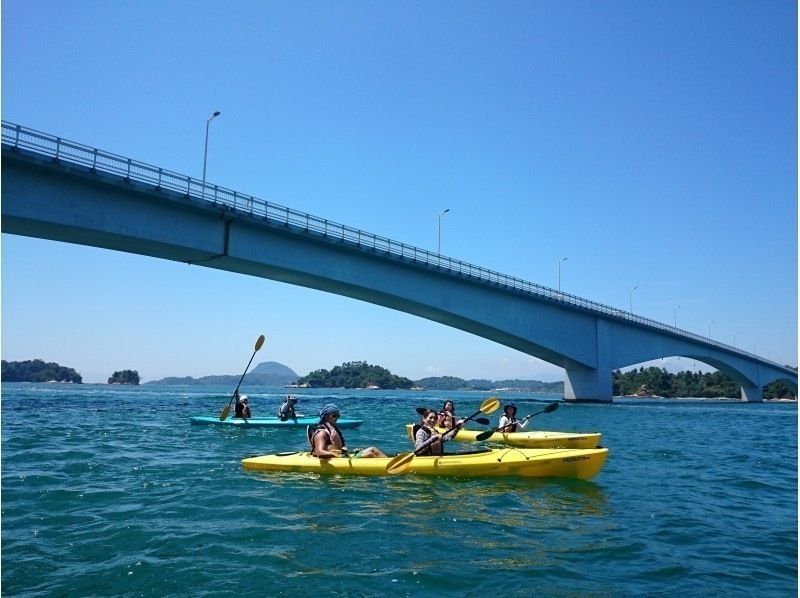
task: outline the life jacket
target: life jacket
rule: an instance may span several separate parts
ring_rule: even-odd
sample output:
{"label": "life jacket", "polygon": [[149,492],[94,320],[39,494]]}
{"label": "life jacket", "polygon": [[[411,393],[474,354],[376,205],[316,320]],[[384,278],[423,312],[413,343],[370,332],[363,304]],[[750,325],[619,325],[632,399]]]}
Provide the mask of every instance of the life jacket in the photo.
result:
{"label": "life jacket", "polygon": [[517,431],[517,425],[520,421],[514,415],[511,419],[504,415],[508,420],[504,426],[500,426],[502,427],[501,433],[513,433]]}
{"label": "life jacket", "polygon": [[[414,452],[419,456],[434,456],[433,449],[433,444],[430,444],[423,449],[419,452]],[[412,429],[413,431],[415,446],[416,444],[417,432],[422,428],[422,424],[415,424]],[[439,452],[437,452],[435,456],[439,456],[443,454],[443,440],[439,446]],[[426,432],[429,438],[437,432],[435,431],[431,432]]]}
{"label": "life jacket", "polygon": [[235,413],[234,417],[237,418],[243,418],[244,416],[243,405],[240,400],[237,399],[237,400],[235,404]]}
{"label": "life jacket", "polygon": [[[332,440],[331,432],[324,423],[319,423],[321,424],[307,426],[307,435],[311,449],[311,455],[314,456],[314,438],[319,432],[324,432],[328,434],[330,439]],[[345,438],[336,424],[332,424],[333,428],[340,438],[342,446],[346,446]]]}

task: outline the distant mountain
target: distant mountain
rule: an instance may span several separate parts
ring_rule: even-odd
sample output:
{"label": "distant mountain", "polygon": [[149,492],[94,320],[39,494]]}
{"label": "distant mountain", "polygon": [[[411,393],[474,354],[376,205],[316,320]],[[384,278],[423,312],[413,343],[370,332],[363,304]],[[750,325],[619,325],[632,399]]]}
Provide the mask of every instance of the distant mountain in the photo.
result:
{"label": "distant mountain", "polygon": [[[261,362],[245,376],[242,385],[279,386],[296,382],[299,377],[292,369],[278,362]],[[147,382],[146,384],[175,385],[213,386],[228,385],[235,387],[242,374],[222,375],[211,375],[198,378],[188,377],[169,377],[154,381]]]}
{"label": "distant mountain", "polygon": [[298,378],[298,376],[293,370],[281,363],[272,361],[267,362],[262,362],[252,369],[251,374],[278,376],[290,377],[292,382]]}

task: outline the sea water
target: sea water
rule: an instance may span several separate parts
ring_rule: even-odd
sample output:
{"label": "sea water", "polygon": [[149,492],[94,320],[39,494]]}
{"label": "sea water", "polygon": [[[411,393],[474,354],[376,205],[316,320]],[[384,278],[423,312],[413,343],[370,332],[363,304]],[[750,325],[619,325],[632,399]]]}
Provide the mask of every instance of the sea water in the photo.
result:
{"label": "sea water", "polygon": [[[594,480],[534,479],[460,479],[405,476],[368,478],[246,472],[241,466],[242,457],[306,448],[303,429],[248,429],[190,425],[188,416],[217,414],[228,401],[231,389],[201,387],[2,384],[2,595],[6,596],[297,596],[311,593],[348,596],[489,595],[516,596],[797,596],[798,552],[797,404],[789,403],[750,404],[732,401],[616,399],[611,405],[561,403],[556,411],[534,417],[531,428],[600,433],[611,454]],[[349,447],[376,445],[388,453],[410,450],[403,424],[417,420],[416,406],[440,407],[445,398],[454,400],[459,415],[472,414],[491,393],[418,391],[291,390],[299,395],[298,413],[314,414],[326,403],[336,401],[345,417],[365,420],[358,430],[344,430]],[[278,388],[246,388],[254,416],[274,415],[286,390]],[[500,401],[517,403],[520,417],[540,410],[558,396],[503,392]],[[467,450],[468,444],[449,443],[448,451]]]}

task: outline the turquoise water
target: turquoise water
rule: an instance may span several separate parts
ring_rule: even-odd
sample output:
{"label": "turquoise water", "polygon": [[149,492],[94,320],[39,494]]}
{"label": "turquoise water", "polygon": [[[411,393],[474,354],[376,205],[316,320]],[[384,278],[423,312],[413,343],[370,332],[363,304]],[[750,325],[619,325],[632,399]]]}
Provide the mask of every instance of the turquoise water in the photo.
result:
{"label": "turquoise water", "polygon": [[[2,395],[2,593],[8,596],[192,596],[247,595],[294,596],[314,592],[358,596],[450,595],[559,596],[797,596],[797,405],[784,403],[744,404],[738,402],[618,400],[614,405],[567,405],[532,420],[537,428],[568,431],[600,431],[611,452],[603,470],[593,481],[500,479],[472,480],[399,477],[375,478],[325,478],[308,474],[261,474],[245,472],[239,463],[242,456],[304,448],[303,430],[235,429],[189,425],[188,415],[219,413],[231,389],[3,384]],[[350,447],[376,444],[389,453],[409,450],[402,425],[416,419],[415,406],[439,406],[446,397],[454,400],[460,415],[474,412],[488,393],[299,390],[299,413],[311,413],[333,399],[347,416],[369,420],[362,428],[345,432]],[[246,388],[255,415],[273,415],[284,389]],[[555,397],[503,392],[518,404],[520,415],[535,412]],[[452,443],[450,451],[468,446]]]}

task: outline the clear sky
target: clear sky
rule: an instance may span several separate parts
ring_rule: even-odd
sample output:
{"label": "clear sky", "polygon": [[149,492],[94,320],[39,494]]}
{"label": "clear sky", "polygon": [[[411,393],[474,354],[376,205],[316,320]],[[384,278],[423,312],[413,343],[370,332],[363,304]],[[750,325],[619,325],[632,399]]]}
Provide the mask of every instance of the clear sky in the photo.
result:
{"label": "clear sky", "polygon": [[[376,2],[149,0],[2,0],[2,119],[199,178],[202,174],[205,121],[215,109],[223,112],[210,126],[207,181],[403,242],[435,250],[440,211],[442,254],[555,288],[561,257],[561,287],[567,292],[684,328],[787,364],[797,365],[797,10],[795,1],[498,1]],[[2,234],[2,357],[9,360],[42,359],[73,367],[89,382],[103,381],[117,369],[137,369],[143,379],[241,372],[260,333],[268,339],[255,361],[280,361],[301,374],[361,359],[414,379],[430,375],[561,380],[562,370],[503,346],[406,314],[313,290],[206,268],[104,250]],[[678,370],[698,364],[677,360]]]}

